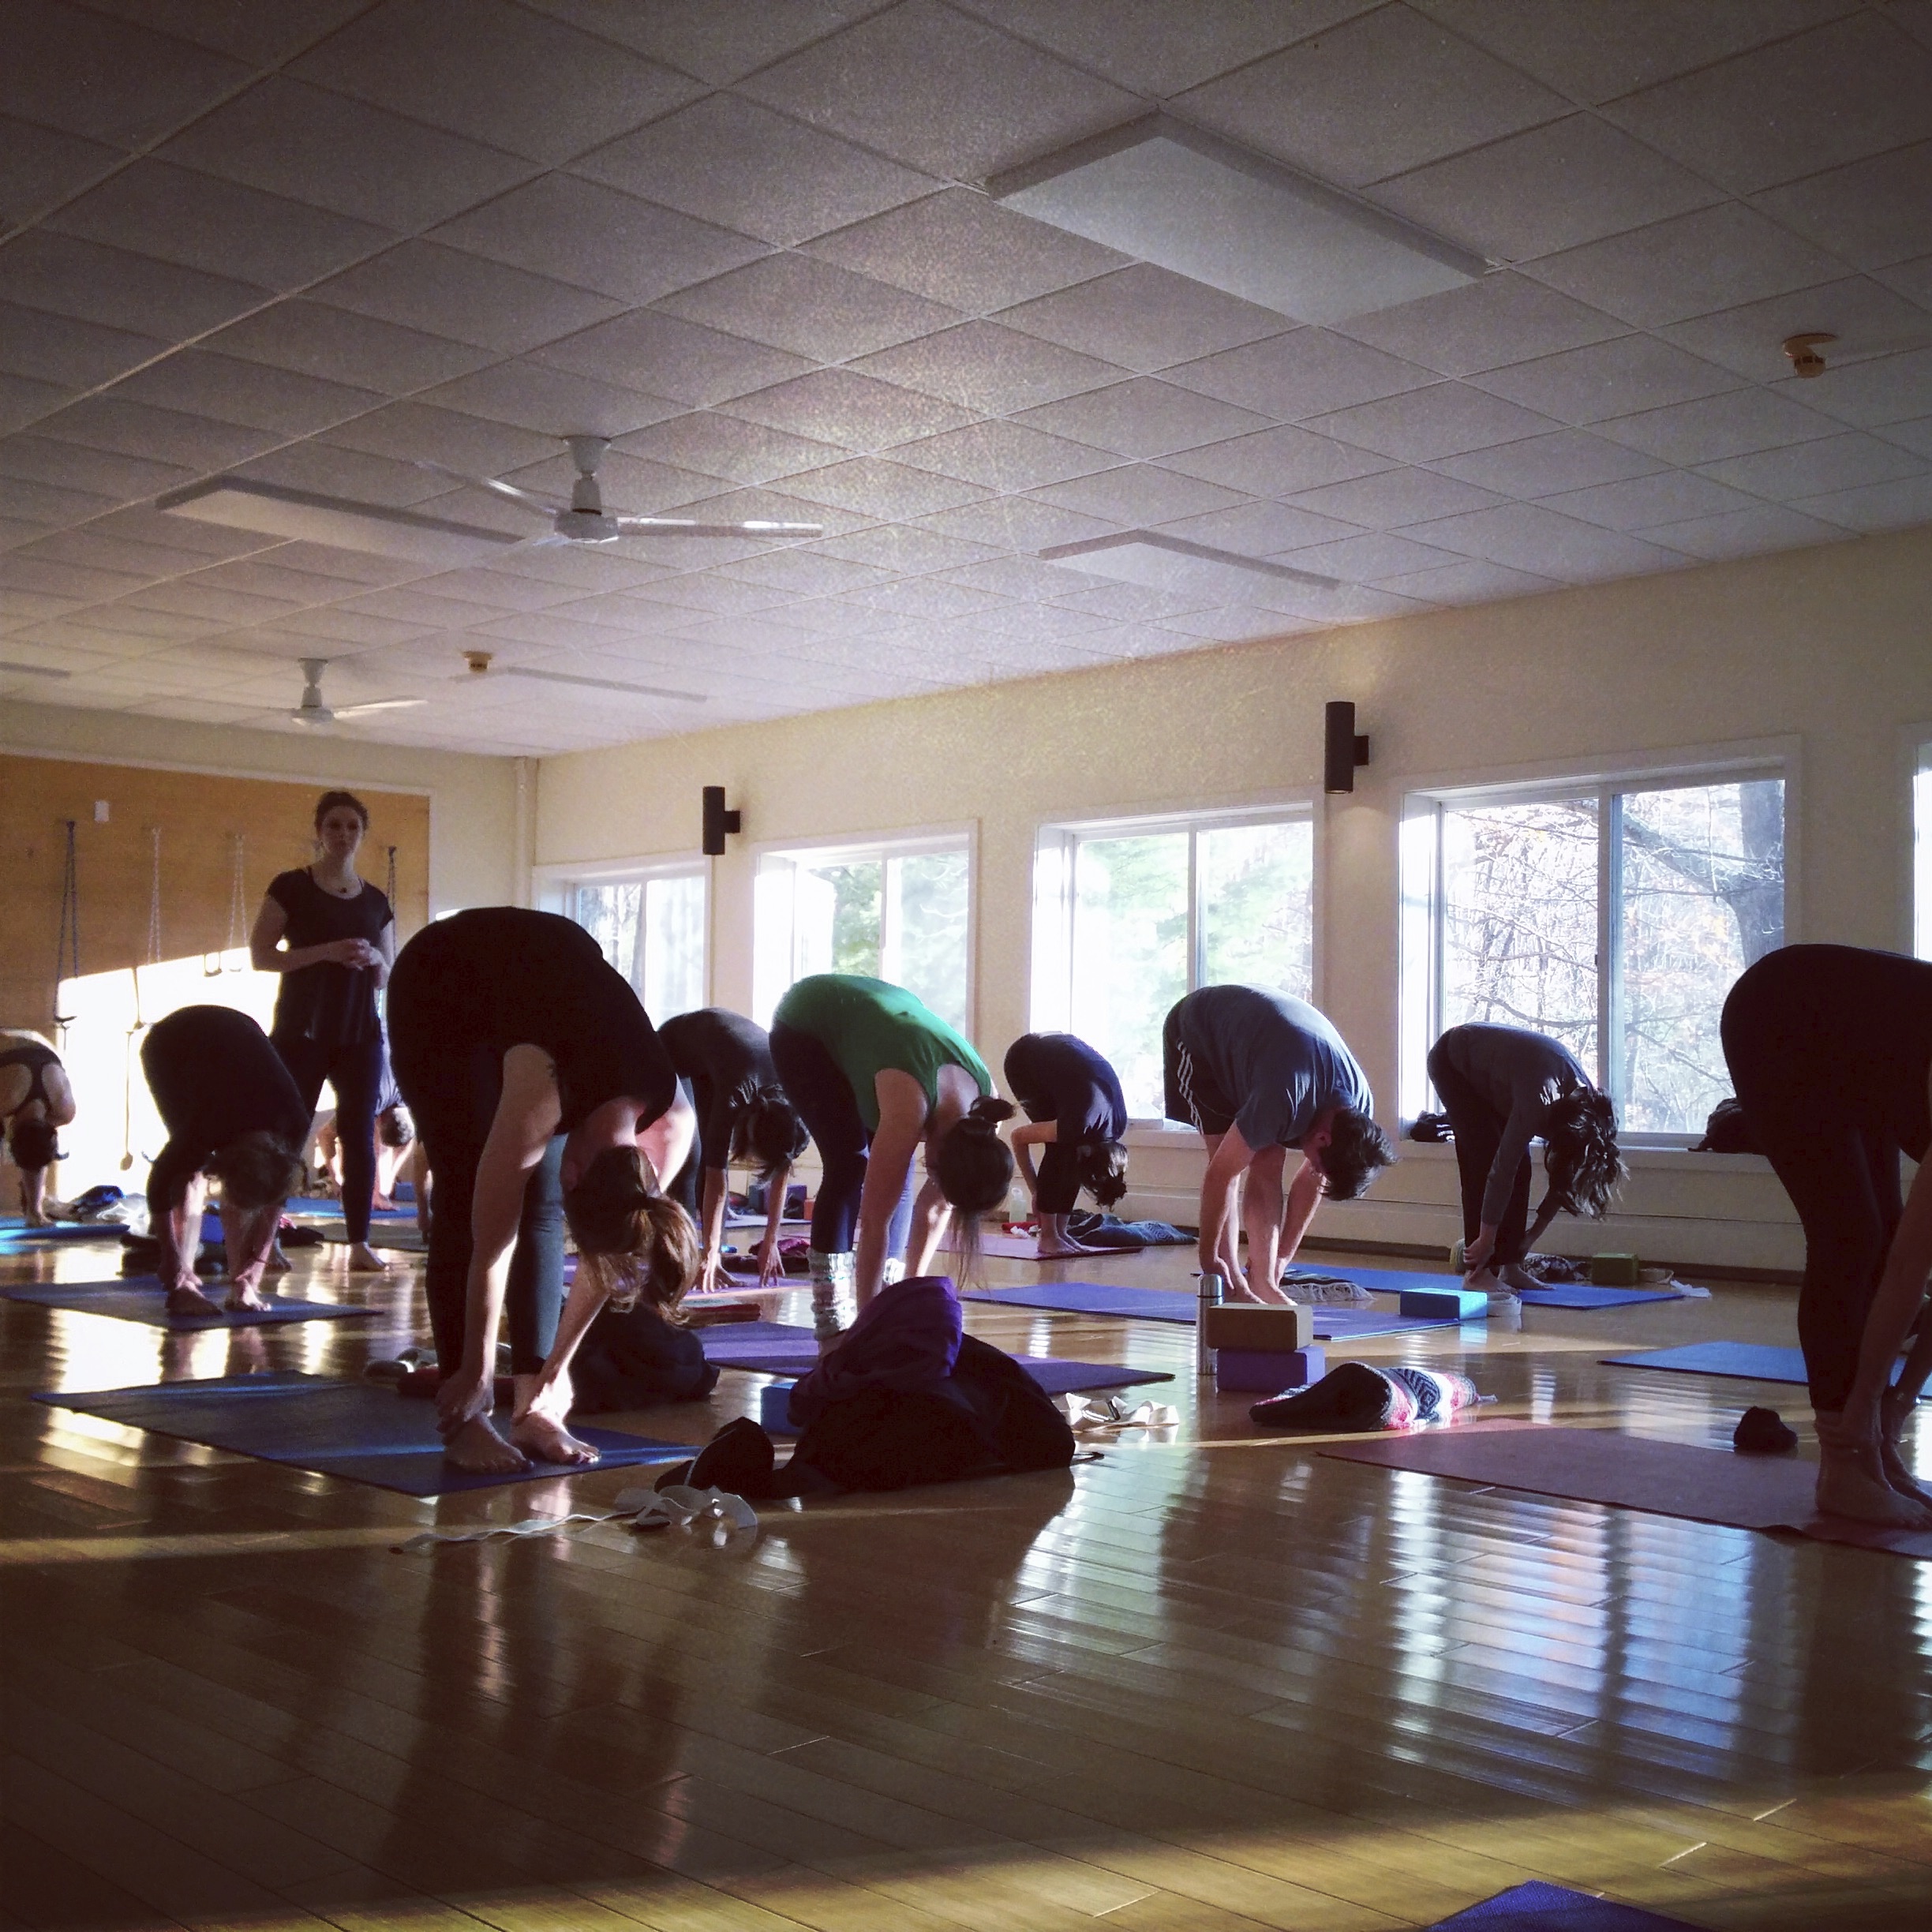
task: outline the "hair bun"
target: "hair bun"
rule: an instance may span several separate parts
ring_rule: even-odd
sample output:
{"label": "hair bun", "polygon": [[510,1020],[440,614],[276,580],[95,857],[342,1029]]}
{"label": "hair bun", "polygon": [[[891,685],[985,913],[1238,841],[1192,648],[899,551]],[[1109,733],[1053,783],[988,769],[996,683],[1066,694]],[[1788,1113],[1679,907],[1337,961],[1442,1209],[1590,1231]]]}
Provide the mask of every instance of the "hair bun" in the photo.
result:
{"label": "hair bun", "polygon": [[1017,1110],[1013,1103],[996,1094],[982,1095],[975,1101],[965,1118],[967,1123],[977,1130],[990,1134],[995,1131],[998,1124],[1012,1117]]}

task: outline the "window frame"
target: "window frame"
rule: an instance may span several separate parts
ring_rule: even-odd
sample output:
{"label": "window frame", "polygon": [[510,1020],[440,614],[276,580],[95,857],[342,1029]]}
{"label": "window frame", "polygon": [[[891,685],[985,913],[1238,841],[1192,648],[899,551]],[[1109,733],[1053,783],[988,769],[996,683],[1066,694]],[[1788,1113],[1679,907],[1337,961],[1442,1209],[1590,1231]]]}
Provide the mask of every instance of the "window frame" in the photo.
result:
{"label": "window frame", "polygon": [[[1613,1040],[1619,1037],[1623,1012],[1619,852],[1622,814],[1613,801],[1645,793],[1771,780],[1784,784],[1784,930],[1787,945],[1800,937],[1799,742],[1794,737],[1731,747],[1685,749],[1608,768],[1543,766],[1533,775],[1417,784],[1405,795],[1398,838],[1398,1016],[1400,1122],[1404,1132],[1421,1110],[1440,1105],[1426,1073],[1426,1053],[1442,1032],[1444,989],[1443,843],[1440,830],[1442,811],[1593,799],[1598,812],[1597,918],[1597,1065],[1586,1071],[1621,1110],[1625,1102],[1610,1081]],[[1694,1132],[1633,1131],[1619,1127],[1619,1140],[1629,1147],[1683,1150],[1700,1136]]]}
{"label": "window frame", "polygon": [[[654,881],[696,878],[703,882],[704,907],[702,924],[703,956],[699,975],[702,1005],[712,1004],[713,982],[714,863],[702,852],[630,859],[545,865],[532,868],[533,897],[538,909],[555,912],[576,923],[575,901],[578,889],[635,884],[646,886]],[[643,932],[640,929],[637,972],[642,974],[644,956]],[[642,1004],[646,990],[634,976],[631,984]]]}
{"label": "window frame", "polygon": [[1932,962],[1932,721],[1908,727],[1903,734],[1904,752],[1904,916],[1900,949],[1911,957]]}
{"label": "window frame", "polygon": [[[1300,790],[1240,805],[1044,822],[1035,827],[1029,942],[1029,1026],[1032,1031],[1071,1031],[1078,847],[1082,841],[1184,833],[1188,835],[1187,990],[1193,991],[1204,983],[1199,834],[1229,828],[1305,822],[1311,829],[1310,928],[1310,1002],[1320,1006],[1324,988],[1322,931],[1325,901],[1324,816],[1320,794]],[[1162,1124],[1163,1117],[1135,1114],[1129,1124],[1141,1127]]]}
{"label": "window frame", "polygon": [[[970,1040],[977,1038],[979,982],[977,953],[980,927],[979,822],[974,820],[925,826],[871,837],[847,833],[758,841],[752,846],[751,1011],[759,1024],[766,1026],[783,988],[767,1004],[758,982],[760,890],[769,860],[809,860],[813,863],[881,862],[963,851],[967,860],[964,1012],[964,1034]],[[787,988],[798,979],[798,931],[795,899],[790,939],[791,977],[784,983]],[[882,953],[886,948],[886,921],[893,900],[882,885]]]}

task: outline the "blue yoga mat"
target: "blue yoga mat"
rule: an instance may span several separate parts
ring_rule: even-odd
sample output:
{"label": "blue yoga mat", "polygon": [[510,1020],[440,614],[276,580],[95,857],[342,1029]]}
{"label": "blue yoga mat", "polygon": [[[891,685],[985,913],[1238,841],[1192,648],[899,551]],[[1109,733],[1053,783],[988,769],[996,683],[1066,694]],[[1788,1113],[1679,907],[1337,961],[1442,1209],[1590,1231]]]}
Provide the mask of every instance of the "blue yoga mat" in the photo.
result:
{"label": "blue yoga mat", "polygon": [[[399,1398],[394,1390],[290,1372],[181,1382],[80,1394],[39,1393],[34,1400],[171,1437],[424,1498],[573,1473],[567,1466],[545,1463],[508,1476],[460,1471],[445,1459],[436,1432],[434,1405]],[[574,1425],[572,1432],[603,1453],[596,1470],[680,1460],[694,1453],[691,1447]],[[500,1429],[508,1426],[506,1411],[496,1417]]]}
{"label": "blue yoga mat", "polygon": [[1432,1926],[1428,1932],[1697,1932],[1687,1923],[1541,1881],[1532,1881],[1513,1888]]}
{"label": "blue yoga mat", "polygon": [[1675,1289],[1649,1290],[1597,1286],[1587,1284],[1555,1284],[1539,1289],[1522,1291],[1520,1299],[1524,1306],[1589,1310],[1608,1309],[1687,1297]]}
{"label": "blue yoga mat", "polygon": [[[379,1312],[366,1307],[312,1301],[294,1297],[272,1297],[264,1309],[224,1310],[212,1317],[170,1316],[158,1278],[140,1276],[101,1281],[20,1283],[0,1286],[0,1297],[17,1302],[108,1317],[174,1331],[189,1331],[373,1316]],[[212,1298],[219,1301],[227,1290],[219,1283],[212,1284]]]}
{"label": "blue yoga mat", "polygon": [[[758,1322],[717,1325],[698,1331],[708,1361],[718,1366],[796,1379],[811,1372],[820,1359],[811,1331],[802,1327]],[[1053,1357],[1020,1355],[1013,1357],[1050,1395],[1172,1380],[1170,1373]]]}
{"label": "blue yoga mat", "polygon": [[126,1230],[120,1223],[62,1223],[45,1227],[28,1227],[23,1223],[0,1230],[0,1245],[9,1246],[96,1241],[118,1241]]}
{"label": "blue yoga mat", "polygon": [[[1198,1298],[1192,1294],[1175,1290],[1146,1290],[1093,1282],[1061,1282],[1034,1284],[1017,1289],[968,1291],[960,1298],[1014,1308],[1037,1308],[1059,1312],[1078,1312],[1193,1325],[1197,1319]],[[1456,1324],[1454,1316],[1404,1316],[1396,1312],[1368,1308],[1316,1307],[1311,1311],[1316,1340],[1354,1339],[1421,1328]],[[1417,1278],[1439,1283],[1442,1278]]]}
{"label": "blue yoga mat", "polygon": [[[1750,1380],[1804,1386],[1808,1380],[1801,1350],[1718,1339],[1603,1359],[1608,1365],[1620,1365],[1730,1378]],[[1895,1366],[1893,1380],[1896,1381],[1900,1365]]]}
{"label": "blue yoga mat", "polygon": [[[284,1211],[290,1215],[332,1216],[339,1219],[343,1205],[339,1199],[331,1197],[290,1196],[284,1204]],[[384,1210],[372,1209],[373,1219],[414,1219],[414,1205]]]}

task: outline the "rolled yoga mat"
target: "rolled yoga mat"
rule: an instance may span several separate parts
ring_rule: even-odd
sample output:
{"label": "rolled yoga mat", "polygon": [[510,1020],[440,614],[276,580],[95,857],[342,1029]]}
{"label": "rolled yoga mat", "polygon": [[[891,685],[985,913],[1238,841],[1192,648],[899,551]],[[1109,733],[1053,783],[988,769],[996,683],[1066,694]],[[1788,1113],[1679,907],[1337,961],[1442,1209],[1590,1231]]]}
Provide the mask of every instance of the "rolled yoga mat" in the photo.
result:
{"label": "rolled yoga mat", "polygon": [[[980,1238],[981,1252],[988,1256],[1028,1261],[1041,1261],[1036,1235],[1018,1236],[1002,1231],[983,1233]],[[1133,1243],[1091,1250],[1085,1256],[1054,1257],[1047,1259],[1069,1261],[1142,1252],[1143,1244]]]}
{"label": "rolled yoga mat", "polygon": [[[820,1358],[811,1329],[760,1321],[698,1331],[707,1361],[718,1366],[797,1379],[812,1372]],[[1050,1395],[1171,1381],[1170,1373],[1052,1357],[1020,1355],[1013,1357]]]}
{"label": "rolled yoga mat", "polygon": [[[1123,1287],[1118,1285],[1063,1281],[1005,1290],[968,1290],[960,1299],[1014,1308],[1037,1308],[1058,1312],[1084,1313],[1195,1325],[1199,1298],[1190,1292]],[[1351,1340],[1423,1328],[1458,1325],[1454,1316],[1404,1316],[1395,1312],[1375,1309],[1316,1306],[1311,1309],[1316,1340]]]}
{"label": "rolled yoga mat", "polygon": [[1514,1887],[1428,1928],[1427,1932],[1698,1932],[1687,1923],[1542,1881],[1532,1881]]}
{"label": "rolled yoga mat", "polygon": [[1932,1560],[1932,1531],[1899,1530],[1818,1515],[1814,1500],[1817,1465],[1792,1457],[1757,1456],[1601,1431],[1500,1421],[1321,1446],[1322,1456],[1538,1495],[1757,1530],[1788,1530],[1814,1539]]}
{"label": "rolled yoga mat", "polygon": [[[371,1316],[380,1312],[367,1307],[271,1296],[266,1309],[221,1311],[213,1316],[174,1316],[167,1310],[165,1294],[157,1277],[133,1277],[99,1281],[19,1283],[0,1286],[0,1298],[48,1308],[100,1316],[173,1331],[185,1331]],[[211,1282],[204,1288],[219,1305],[227,1292],[221,1282]]]}
{"label": "rolled yoga mat", "polygon": [[[80,1394],[42,1393],[35,1401],[178,1439],[418,1497],[429,1497],[603,1469],[680,1460],[694,1453],[691,1447],[574,1424],[571,1432],[601,1451],[602,1460],[585,1468],[544,1462],[511,1475],[480,1474],[459,1470],[446,1460],[436,1432],[433,1405],[399,1399],[393,1389],[281,1370],[259,1375],[181,1382]],[[496,1417],[500,1430],[508,1427],[507,1410]]]}
{"label": "rolled yoga mat", "polygon": [[[1605,1364],[1721,1377],[1804,1386],[1809,1381],[1801,1350],[1717,1339],[1603,1359]],[[1899,1368],[1895,1367],[1893,1379],[1896,1382]]]}

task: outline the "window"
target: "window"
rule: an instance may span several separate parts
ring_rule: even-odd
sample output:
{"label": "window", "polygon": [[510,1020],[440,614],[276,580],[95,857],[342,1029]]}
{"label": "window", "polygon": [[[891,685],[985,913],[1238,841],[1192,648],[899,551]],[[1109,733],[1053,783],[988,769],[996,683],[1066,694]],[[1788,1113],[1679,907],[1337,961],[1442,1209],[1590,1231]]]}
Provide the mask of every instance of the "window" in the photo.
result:
{"label": "window", "polygon": [[647,1013],[657,1021],[702,1006],[706,998],[706,874],[700,869],[575,883],[567,889],[567,904],[571,915],[594,936],[608,960],[635,987]]}
{"label": "window", "polygon": [[764,853],[759,860],[754,927],[754,1005],[758,1020],[767,1025],[780,998],[795,981],[810,975],[834,971],[878,978],[908,989],[949,1024],[970,1035],[971,863],[965,837],[858,848]]}
{"label": "window", "polygon": [[1914,880],[1914,953],[1919,959],[1932,960],[1932,742],[1920,746],[1913,793]]}
{"label": "window", "polygon": [[1531,793],[1412,799],[1403,834],[1404,1113],[1412,1115],[1428,1103],[1423,1056],[1441,1030],[1472,1020],[1528,1028],[1561,1040],[1616,1103],[1623,1129],[1634,1135],[1694,1136],[1731,1085],[1717,1031],[1723,1002],[1739,972],[1784,941],[1784,782],[1779,777],[1755,776],[1714,782],[1569,786]]}
{"label": "window", "polygon": [[1309,814],[1276,811],[1265,816],[1045,829],[1036,855],[1032,1024],[1038,1028],[1069,1030],[1088,1042],[1116,1067],[1131,1114],[1156,1119],[1162,1116],[1161,1032],[1166,1011],[1191,989],[1207,983],[1241,983],[1274,987],[1305,998],[1312,994],[1313,829]]}

